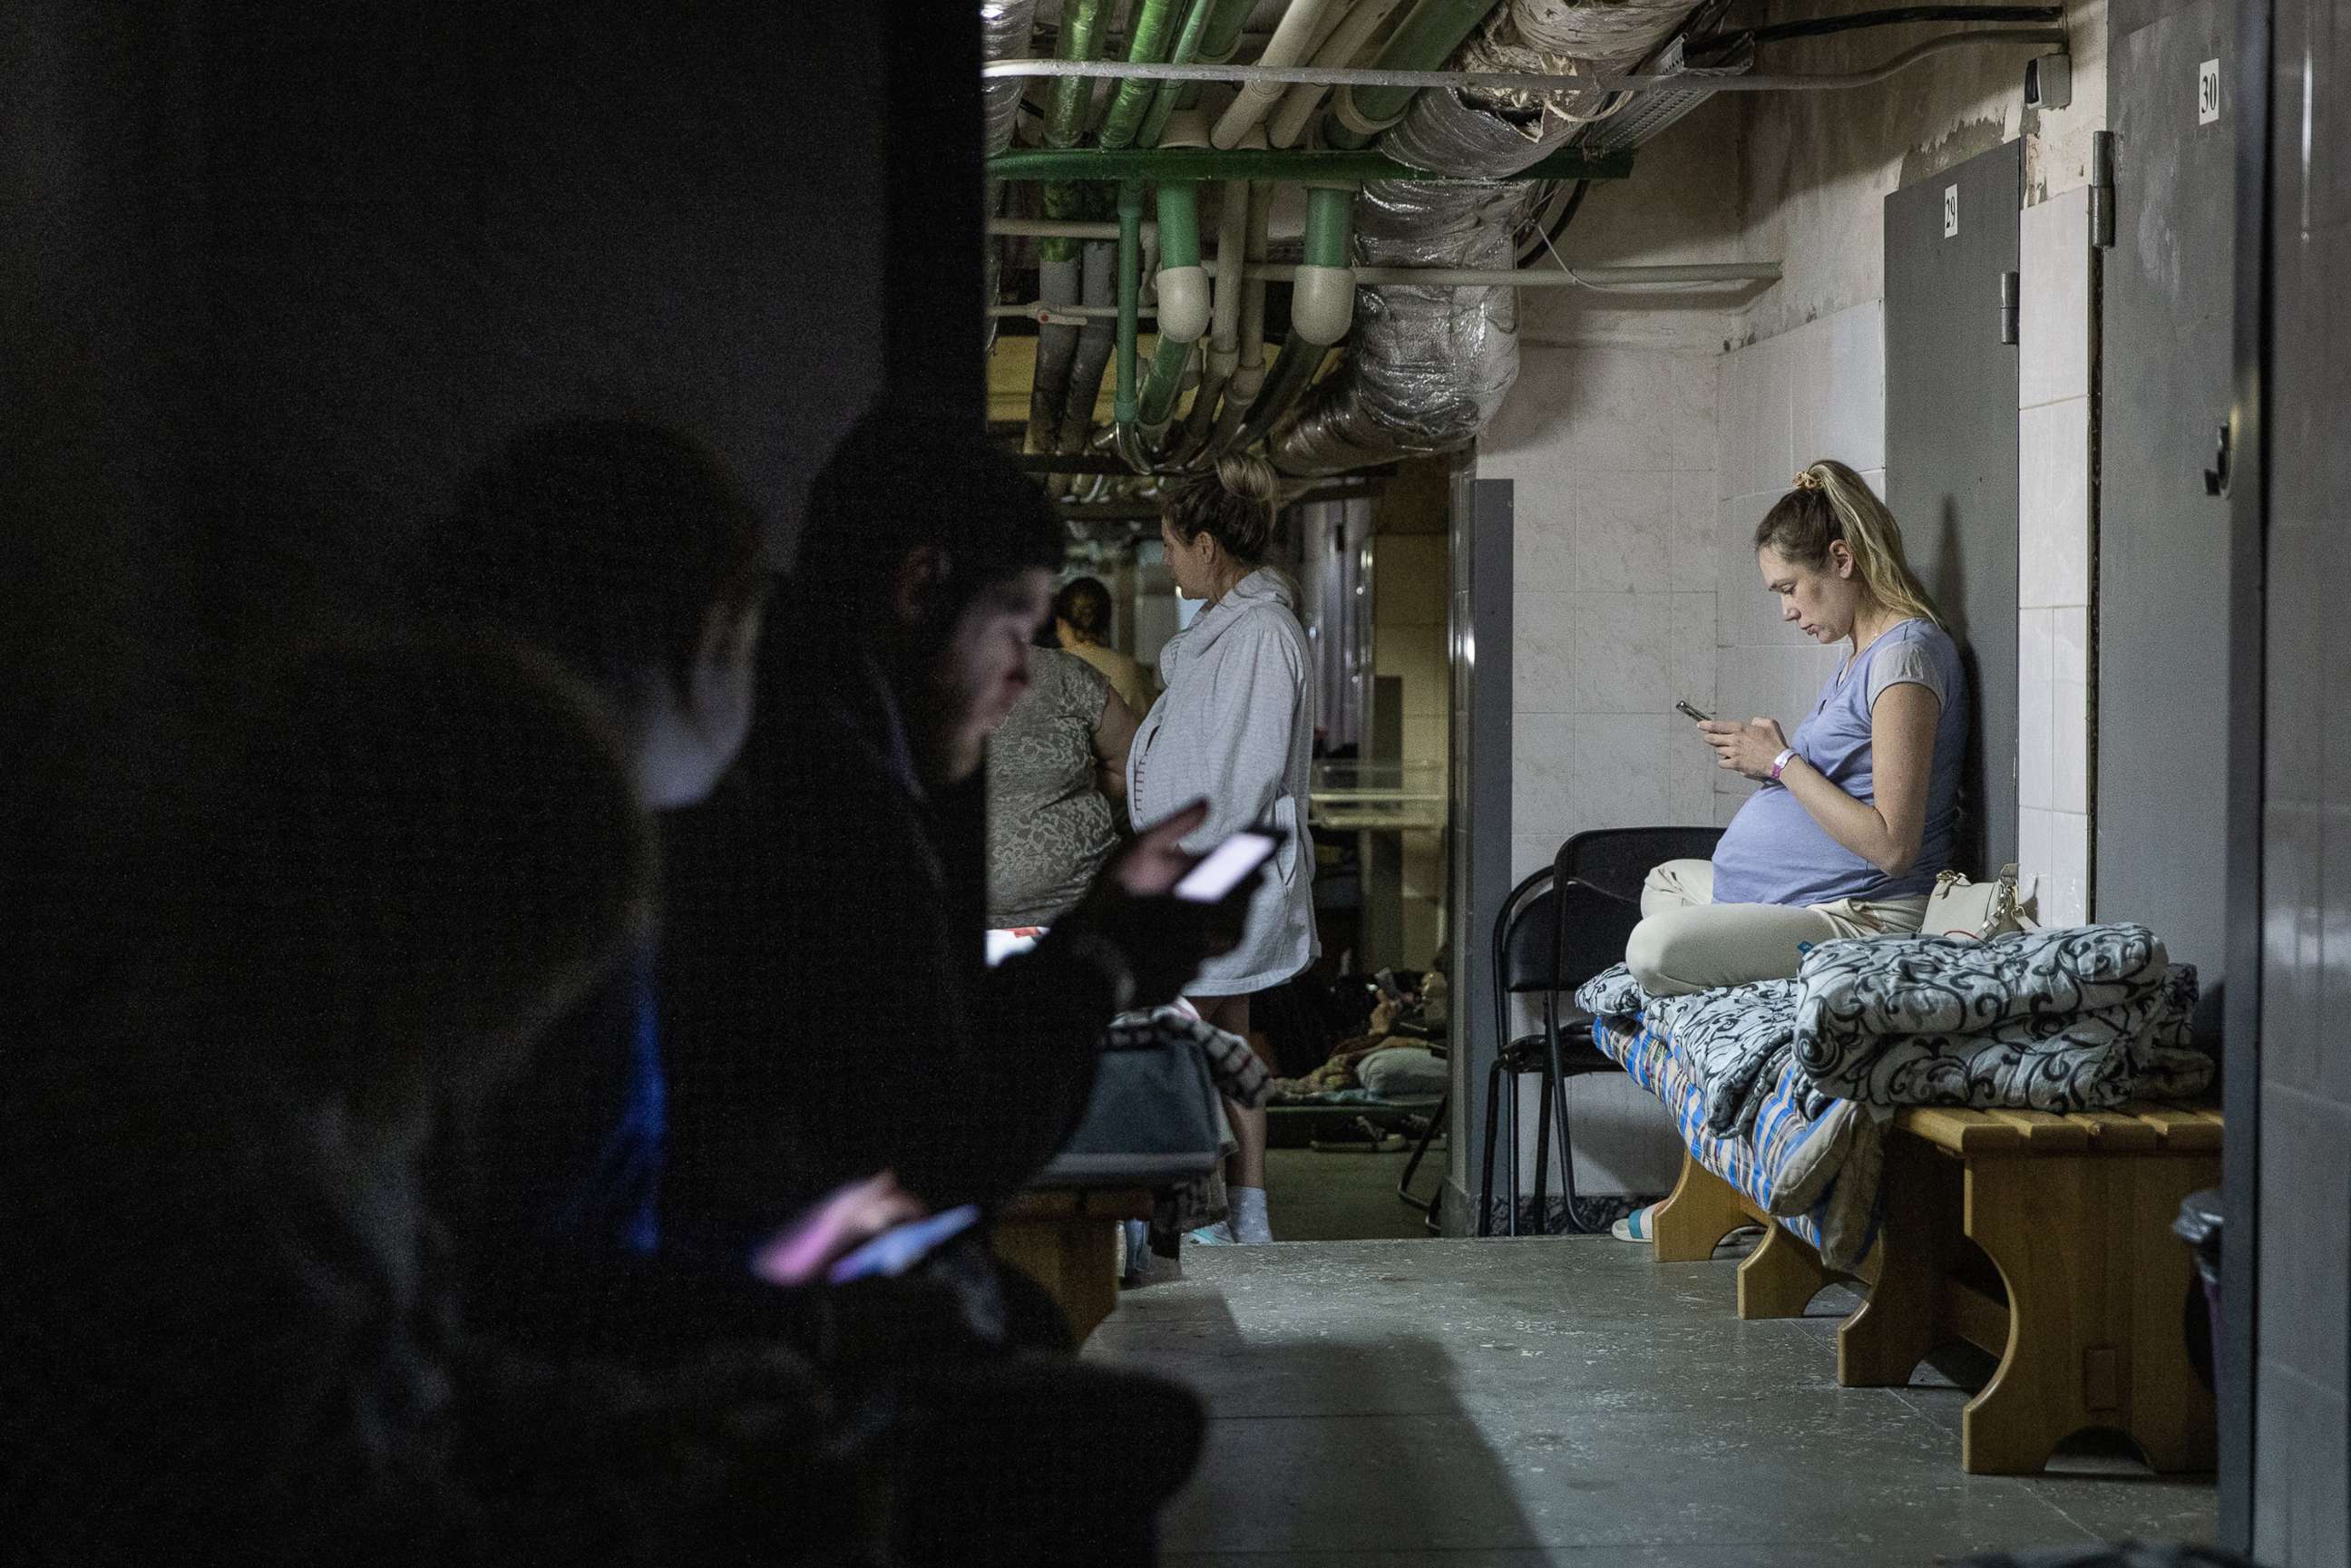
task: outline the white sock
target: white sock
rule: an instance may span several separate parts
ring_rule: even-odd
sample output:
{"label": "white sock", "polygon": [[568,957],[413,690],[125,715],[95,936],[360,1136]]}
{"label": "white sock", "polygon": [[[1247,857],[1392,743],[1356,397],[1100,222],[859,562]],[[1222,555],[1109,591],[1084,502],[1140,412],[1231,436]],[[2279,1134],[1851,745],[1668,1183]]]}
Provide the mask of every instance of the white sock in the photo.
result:
{"label": "white sock", "polygon": [[1237,1240],[1243,1244],[1269,1243],[1274,1239],[1270,1225],[1266,1191],[1261,1187],[1232,1186],[1228,1188],[1230,1225]]}

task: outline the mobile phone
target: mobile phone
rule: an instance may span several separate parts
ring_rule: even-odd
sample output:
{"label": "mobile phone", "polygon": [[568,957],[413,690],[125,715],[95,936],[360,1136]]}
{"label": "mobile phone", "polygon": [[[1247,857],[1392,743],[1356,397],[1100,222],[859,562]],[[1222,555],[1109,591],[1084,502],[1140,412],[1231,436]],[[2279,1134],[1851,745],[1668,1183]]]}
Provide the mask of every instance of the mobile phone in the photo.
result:
{"label": "mobile phone", "polygon": [[980,1211],[976,1206],[967,1205],[884,1231],[834,1263],[827,1274],[828,1282],[838,1285],[871,1276],[895,1277],[937,1247],[979,1220]]}
{"label": "mobile phone", "polygon": [[1674,706],[1677,711],[1692,720],[1698,723],[1710,722],[1711,716],[1699,710],[1685,700],[1677,700]]}
{"label": "mobile phone", "polygon": [[1196,903],[1213,904],[1221,900],[1248,875],[1270,858],[1280,846],[1278,836],[1259,830],[1243,830],[1228,838],[1176,883],[1171,891],[1175,896]]}

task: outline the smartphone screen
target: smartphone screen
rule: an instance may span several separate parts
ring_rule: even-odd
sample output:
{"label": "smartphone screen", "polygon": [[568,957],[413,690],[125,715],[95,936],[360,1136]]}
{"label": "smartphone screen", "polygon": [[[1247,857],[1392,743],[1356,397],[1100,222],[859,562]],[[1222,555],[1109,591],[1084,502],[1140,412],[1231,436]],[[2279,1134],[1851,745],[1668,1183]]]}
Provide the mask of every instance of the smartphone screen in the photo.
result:
{"label": "smartphone screen", "polygon": [[976,1206],[966,1205],[925,1218],[893,1228],[835,1262],[827,1274],[828,1283],[841,1284],[870,1276],[893,1277],[902,1273],[933,1249],[977,1221],[981,1213]]}
{"label": "smartphone screen", "polygon": [[1247,830],[1236,833],[1220,844],[1177,883],[1172,891],[1176,896],[1198,903],[1217,903],[1275,852],[1279,841],[1270,834]]}

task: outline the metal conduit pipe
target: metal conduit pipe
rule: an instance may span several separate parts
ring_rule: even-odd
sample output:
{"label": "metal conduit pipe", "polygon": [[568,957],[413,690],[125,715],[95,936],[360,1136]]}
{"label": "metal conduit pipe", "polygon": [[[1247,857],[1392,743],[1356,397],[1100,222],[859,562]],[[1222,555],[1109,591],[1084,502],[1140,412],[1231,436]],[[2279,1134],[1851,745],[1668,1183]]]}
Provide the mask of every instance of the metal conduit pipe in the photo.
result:
{"label": "metal conduit pipe", "polygon": [[[1428,88],[1461,88],[1501,93],[1688,92],[1693,85],[1687,74],[1579,75],[1343,68],[1210,65],[1137,67],[1131,74],[1152,80],[1301,83],[1410,93]],[[1986,44],[2031,45],[2064,52],[2068,36],[2060,28],[1993,27],[1954,34],[1925,41],[1863,70],[1835,73],[1754,74],[1709,78],[1704,85],[1712,92],[1838,91],[1875,85],[1938,53]],[[1125,66],[1032,59],[984,64],[982,76],[1086,77],[1130,75]],[[1330,138],[1333,146],[1346,147],[1340,126]]]}
{"label": "metal conduit pipe", "polygon": [[[1230,62],[1238,50],[1246,24],[1257,0],[1206,0],[1208,11],[1196,58],[1206,65],[1222,65]],[[1205,84],[1198,80],[1165,83],[1165,89],[1176,94],[1175,109],[1183,110],[1197,107]]]}
{"label": "metal conduit pipe", "polygon": [[[1318,51],[1313,63],[1319,67],[1349,68],[1367,46],[1372,37],[1402,0],[1359,0]],[[1300,83],[1290,88],[1269,122],[1269,140],[1274,147],[1296,147],[1329,89],[1313,83]]]}
{"label": "metal conduit pipe", "polygon": [[1240,444],[1249,444],[1275,424],[1308,389],[1331,347],[1345,337],[1353,319],[1353,280],[1348,264],[1354,192],[1347,187],[1323,186],[1309,189],[1303,265],[1295,269],[1290,330],[1271,382],[1253,404],[1238,437]]}
{"label": "metal conduit pipe", "polygon": [[[1122,81],[1114,95],[1098,138],[1104,150],[1119,150],[1132,145],[1160,91],[1160,85],[1152,81],[1130,78]],[[1129,65],[1158,65],[1165,60],[1176,16],[1177,0],[1139,0],[1128,57]]]}
{"label": "metal conduit pipe", "polygon": [[[1400,162],[1384,151],[1332,151],[1246,147],[1231,150],[1182,148],[1102,150],[1014,149],[987,160],[983,170],[988,177],[1009,181],[1109,182],[1125,179],[1267,180],[1290,183],[1352,183],[1387,179],[1489,181],[1506,176],[1473,176],[1422,169]],[[1622,178],[1631,173],[1634,155],[1628,151],[1595,153],[1573,145],[1554,150],[1508,177],[1527,182]],[[1047,217],[1061,220],[1078,215],[1073,212],[1053,213],[1049,203]]]}

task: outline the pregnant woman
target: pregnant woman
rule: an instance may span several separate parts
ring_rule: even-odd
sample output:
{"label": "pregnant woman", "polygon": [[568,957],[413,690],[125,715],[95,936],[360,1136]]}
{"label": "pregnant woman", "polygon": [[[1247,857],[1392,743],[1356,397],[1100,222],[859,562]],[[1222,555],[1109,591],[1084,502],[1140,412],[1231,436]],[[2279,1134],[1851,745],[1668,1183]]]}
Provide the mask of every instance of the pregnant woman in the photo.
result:
{"label": "pregnant woman", "polygon": [[[1852,469],[1825,459],[1808,466],[1757,528],[1754,545],[1763,587],[1779,599],[1782,617],[1819,644],[1849,643],[1849,651],[1791,737],[1773,718],[1698,725],[1721,766],[1760,782],[1707,861],[1672,861],[1649,873],[1625,963],[1648,993],[1667,996],[1796,975],[1804,952],[1823,941],[1917,930],[1935,879],[1949,863],[1956,832],[1958,788],[1970,726],[1970,695],[1959,652],[1907,560],[1896,520]],[[1649,1240],[1646,1208],[1615,1224],[1620,1239]]]}
{"label": "pregnant woman", "polygon": [[1754,543],[1764,589],[1779,597],[1782,616],[1818,643],[1848,643],[1850,650],[1792,737],[1771,718],[1698,726],[1723,767],[1762,783],[1734,818],[1710,861],[1671,862],[1650,873],[1625,961],[1651,994],[1675,994],[1795,975],[1804,949],[1827,940],[1917,929],[1928,893],[1953,852],[1959,775],[1969,731],[1969,694],[1959,652],[1906,559],[1896,521],[1858,476],[1841,463],[1820,461],[1806,468],[1758,527]]}

